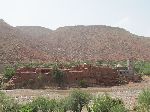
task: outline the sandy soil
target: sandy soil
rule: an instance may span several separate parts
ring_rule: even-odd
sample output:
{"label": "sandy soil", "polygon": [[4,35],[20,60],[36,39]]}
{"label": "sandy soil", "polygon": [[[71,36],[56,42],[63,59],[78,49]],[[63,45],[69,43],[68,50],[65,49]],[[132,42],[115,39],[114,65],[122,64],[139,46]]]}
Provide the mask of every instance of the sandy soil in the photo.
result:
{"label": "sandy soil", "polygon": [[[140,83],[130,83],[126,85],[110,87],[109,88],[97,87],[82,88],[81,90],[88,92],[94,95],[95,96],[101,95],[101,94],[105,93],[105,92],[109,94],[113,97],[122,98],[127,108],[129,108],[131,111],[136,104],[137,98],[139,94],[143,89],[150,88],[149,86],[150,84],[150,77],[143,77],[143,81]],[[28,102],[37,97],[41,97],[41,96],[50,98],[51,99],[55,98],[56,99],[64,98],[65,97],[69,95],[69,93],[75,88],[71,88],[68,90],[59,90],[51,89],[39,90],[23,89],[7,90],[3,90],[6,94],[14,98],[19,102],[23,103]]]}

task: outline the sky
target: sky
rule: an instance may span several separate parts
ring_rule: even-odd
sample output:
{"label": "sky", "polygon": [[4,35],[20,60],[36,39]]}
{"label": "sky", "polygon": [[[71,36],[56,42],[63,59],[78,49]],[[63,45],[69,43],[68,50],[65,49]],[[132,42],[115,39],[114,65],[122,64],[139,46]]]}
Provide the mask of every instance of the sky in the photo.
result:
{"label": "sky", "polygon": [[142,36],[145,36],[150,37],[150,0],[0,0],[0,19],[4,19],[7,23],[13,26],[41,26],[49,28],[54,30],[55,29],[59,27],[67,26],[82,25],[105,25],[124,28],[132,33]]}

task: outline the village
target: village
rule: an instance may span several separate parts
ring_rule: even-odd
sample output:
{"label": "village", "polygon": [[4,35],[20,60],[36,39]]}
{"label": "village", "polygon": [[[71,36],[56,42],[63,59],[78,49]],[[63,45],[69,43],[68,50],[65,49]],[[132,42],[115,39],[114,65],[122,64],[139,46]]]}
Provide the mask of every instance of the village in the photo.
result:
{"label": "village", "polygon": [[139,82],[142,80],[140,76],[136,74],[135,74],[132,60],[127,60],[127,67],[123,67],[119,64],[115,67],[117,68],[112,68],[108,66],[94,66],[89,64],[83,63],[82,65],[74,66],[70,67],[72,68],[66,68],[62,66],[59,68],[41,68],[37,67],[33,68],[23,67],[17,69],[15,73],[9,80],[5,81],[8,85],[7,85],[6,89],[25,88],[29,88],[27,89],[34,88],[41,88],[58,86],[59,87],[93,87],[114,86],[124,84],[126,84],[130,82]]}
{"label": "village", "polygon": [[1,0],[0,3],[0,112],[150,112],[150,13],[149,0]]}

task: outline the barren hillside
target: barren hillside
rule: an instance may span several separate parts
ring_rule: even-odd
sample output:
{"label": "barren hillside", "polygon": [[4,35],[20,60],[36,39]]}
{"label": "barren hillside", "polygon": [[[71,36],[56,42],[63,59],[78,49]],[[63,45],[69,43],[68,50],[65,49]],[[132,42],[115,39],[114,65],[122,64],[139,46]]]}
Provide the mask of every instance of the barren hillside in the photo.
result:
{"label": "barren hillside", "polygon": [[9,25],[2,20],[0,20],[0,63],[13,63],[17,61],[21,61],[38,60],[44,60],[42,61],[49,59],[47,58],[49,57],[40,51],[36,50],[32,48],[31,47],[28,43],[28,40],[23,37],[23,33],[16,29],[16,28]]}
{"label": "barren hillside", "polygon": [[36,45],[43,45],[43,47],[38,47],[38,48],[47,52],[53,59],[64,60],[96,60],[100,59],[119,60],[125,59],[131,57],[133,57],[137,59],[144,59],[149,60],[150,58],[150,38],[144,37],[140,37],[129,32],[123,29],[115,27],[111,27],[107,26],[98,25],[96,26],[69,26],[58,28],[59,29],[53,31],[51,30],[50,29],[48,33],[48,29],[44,28],[42,29],[40,26],[40,31],[37,31],[37,27],[31,27],[32,30],[26,30],[31,28],[27,27],[17,27],[27,34],[30,34],[31,37],[34,37],[34,39],[32,38],[35,42],[36,40]]}
{"label": "barren hillside", "polygon": [[55,30],[51,30],[43,27],[37,26],[23,26],[13,27],[8,24],[2,20],[0,20],[0,63],[12,63],[16,61],[43,60],[41,61],[60,60],[99,60],[103,59],[108,60],[119,60],[128,58],[133,57],[137,59],[141,59],[150,60],[150,38],[146,37],[140,37],[129,32],[121,28],[105,26],[100,25],[86,26],[71,26],[61,27]]}

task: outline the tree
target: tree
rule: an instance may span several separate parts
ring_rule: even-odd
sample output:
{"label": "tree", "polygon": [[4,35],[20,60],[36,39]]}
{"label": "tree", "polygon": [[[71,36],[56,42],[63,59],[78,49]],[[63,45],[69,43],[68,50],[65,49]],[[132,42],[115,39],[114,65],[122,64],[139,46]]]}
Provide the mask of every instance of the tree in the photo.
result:
{"label": "tree", "polygon": [[74,90],[70,95],[68,101],[69,105],[68,103],[70,110],[72,110],[74,112],[81,112],[83,107],[87,105],[89,104],[87,103],[89,103],[91,99],[91,95],[85,92],[78,90]]}
{"label": "tree", "polygon": [[64,81],[64,74],[61,70],[60,71],[56,65],[54,68],[53,66],[53,77],[54,81],[58,84],[59,87],[62,86],[62,85]]}

